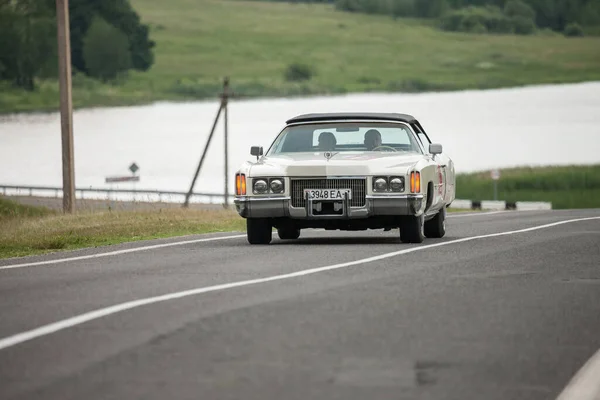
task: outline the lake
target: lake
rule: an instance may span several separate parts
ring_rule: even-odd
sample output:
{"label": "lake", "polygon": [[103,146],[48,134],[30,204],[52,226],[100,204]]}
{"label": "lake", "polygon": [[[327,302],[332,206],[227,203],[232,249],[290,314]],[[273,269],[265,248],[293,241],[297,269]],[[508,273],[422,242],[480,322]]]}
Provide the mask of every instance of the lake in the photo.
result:
{"label": "lake", "polygon": [[[357,94],[341,96],[282,99],[233,100],[229,106],[230,152],[229,175],[233,175],[239,164],[254,158],[248,153],[251,145],[268,147],[287,119],[298,114],[314,112],[371,111],[408,113],[418,118],[433,141],[441,143],[455,162],[458,173],[494,168],[529,165],[600,163],[600,81],[570,85],[537,86],[496,90],[414,94]],[[177,103],[159,103],[143,106],[76,110],[74,114],[75,174],[77,187],[106,188],[105,176],[129,175],[128,166],[135,161],[139,167],[140,182],[135,184],[135,188],[184,191],[188,189],[218,108],[216,101]],[[62,186],[60,120],[59,113],[38,113],[0,116],[0,184]],[[221,119],[195,190],[199,192],[223,193],[223,123]],[[111,187],[132,188],[132,183],[123,183]],[[229,184],[233,191],[233,178]]]}

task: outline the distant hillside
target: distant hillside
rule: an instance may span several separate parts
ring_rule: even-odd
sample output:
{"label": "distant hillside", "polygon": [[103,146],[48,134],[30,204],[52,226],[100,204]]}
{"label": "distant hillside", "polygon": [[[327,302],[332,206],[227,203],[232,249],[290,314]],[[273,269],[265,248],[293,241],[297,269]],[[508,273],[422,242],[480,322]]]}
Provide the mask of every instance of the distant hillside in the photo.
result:
{"label": "distant hillside", "polygon": [[[231,77],[234,90],[241,96],[278,96],[376,91],[409,92],[487,88],[600,80],[600,37],[567,38],[558,34],[541,34],[526,36],[442,32],[427,19],[410,19],[336,11],[333,4],[306,4],[221,0],[131,0],[131,4],[150,28],[151,39],[155,41],[155,63],[147,73],[132,71],[127,78],[108,85],[77,74],[74,80],[75,106],[88,106],[142,103],[157,100],[179,100],[215,98],[225,74]],[[57,108],[59,87],[55,81],[40,82],[39,91],[28,93],[5,86],[0,88],[0,112]]]}

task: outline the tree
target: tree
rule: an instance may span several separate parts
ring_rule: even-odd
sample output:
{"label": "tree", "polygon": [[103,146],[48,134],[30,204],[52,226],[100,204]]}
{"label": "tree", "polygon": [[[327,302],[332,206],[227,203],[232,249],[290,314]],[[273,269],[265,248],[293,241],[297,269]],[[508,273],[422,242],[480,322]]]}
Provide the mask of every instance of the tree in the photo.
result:
{"label": "tree", "polygon": [[535,19],[535,12],[533,8],[527,4],[520,0],[508,0],[504,7],[504,12],[506,16],[513,17],[518,17],[516,16],[524,17],[531,20]]}
{"label": "tree", "polygon": [[[88,73],[83,52],[85,38],[95,16],[101,17],[108,23],[123,32],[127,38],[132,61],[131,66],[136,69],[144,71],[148,70],[154,62],[153,49],[156,43],[149,39],[149,29],[147,25],[141,23],[139,16],[132,7],[128,0],[69,0],[70,23],[71,33],[71,49],[72,65],[77,69],[83,72]],[[54,4],[55,0],[45,0],[46,4]]]}
{"label": "tree", "polygon": [[131,66],[131,54],[129,50],[129,44],[127,36],[118,29],[99,17],[95,17],[83,41],[83,54],[86,67],[90,76],[106,81],[116,78],[122,72],[128,70]]}
{"label": "tree", "polygon": [[30,91],[35,89],[35,77],[51,62],[56,61],[56,33],[55,22],[41,5],[33,1],[4,1],[0,3],[0,66],[0,79],[9,81],[17,86]]}
{"label": "tree", "polygon": [[449,5],[447,0],[415,0],[414,5],[415,3],[416,16],[424,18],[437,18],[441,16],[449,9]]}

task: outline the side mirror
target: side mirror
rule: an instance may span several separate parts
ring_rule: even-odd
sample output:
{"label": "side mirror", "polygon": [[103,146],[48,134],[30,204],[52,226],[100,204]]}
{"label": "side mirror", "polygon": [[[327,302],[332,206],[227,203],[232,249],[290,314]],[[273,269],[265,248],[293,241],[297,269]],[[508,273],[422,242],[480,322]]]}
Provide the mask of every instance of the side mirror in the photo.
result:
{"label": "side mirror", "polygon": [[253,146],[252,145],[250,154],[257,157],[257,159],[261,156],[263,155],[263,147],[259,146]]}
{"label": "side mirror", "polygon": [[442,152],[442,144],[432,143],[429,146],[429,153],[434,155],[441,154]]}

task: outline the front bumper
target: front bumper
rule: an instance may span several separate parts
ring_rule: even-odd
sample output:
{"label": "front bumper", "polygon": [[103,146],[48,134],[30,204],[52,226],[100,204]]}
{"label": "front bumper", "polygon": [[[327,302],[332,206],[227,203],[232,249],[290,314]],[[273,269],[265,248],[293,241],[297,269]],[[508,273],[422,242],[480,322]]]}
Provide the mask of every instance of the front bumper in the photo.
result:
{"label": "front bumper", "polygon": [[367,195],[365,206],[361,207],[350,207],[347,200],[336,205],[336,214],[318,214],[318,201],[307,200],[306,207],[291,207],[290,197],[279,197],[263,198],[240,196],[235,198],[234,203],[240,216],[247,218],[277,218],[286,217],[296,219],[351,219],[366,218],[374,216],[422,215],[424,207],[424,196],[420,194],[406,194],[402,195]]}

